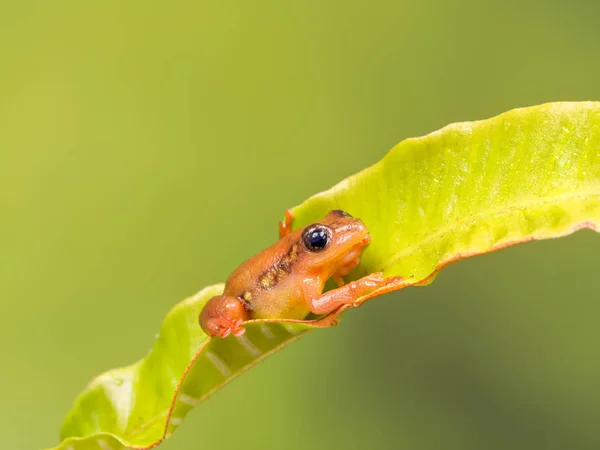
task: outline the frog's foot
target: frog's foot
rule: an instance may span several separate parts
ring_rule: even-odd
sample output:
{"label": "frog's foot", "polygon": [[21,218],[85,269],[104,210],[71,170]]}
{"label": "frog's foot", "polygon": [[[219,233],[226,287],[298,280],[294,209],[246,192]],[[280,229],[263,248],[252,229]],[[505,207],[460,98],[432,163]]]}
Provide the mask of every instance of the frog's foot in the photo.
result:
{"label": "frog's foot", "polygon": [[202,310],[199,317],[199,321],[202,328],[209,336],[219,336],[224,338],[231,334],[239,336],[245,332],[245,328],[241,327],[242,323],[250,318],[248,311],[243,300],[232,296],[219,295],[212,298],[208,301]]}
{"label": "frog's foot", "polygon": [[231,334],[235,336],[240,336],[245,333],[245,328],[241,327],[242,319],[231,320],[224,318],[214,318],[208,320],[206,324],[205,324],[209,335],[213,336],[220,336],[221,338],[225,338]]}
{"label": "frog's foot", "polygon": [[382,273],[378,272],[365,277],[362,279],[356,281],[359,282],[366,279],[375,286],[364,291],[359,294],[359,298],[352,302],[352,307],[358,307],[367,300],[401,288],[406,286],[404,277],[400,276],[393,276],[384,278]]}

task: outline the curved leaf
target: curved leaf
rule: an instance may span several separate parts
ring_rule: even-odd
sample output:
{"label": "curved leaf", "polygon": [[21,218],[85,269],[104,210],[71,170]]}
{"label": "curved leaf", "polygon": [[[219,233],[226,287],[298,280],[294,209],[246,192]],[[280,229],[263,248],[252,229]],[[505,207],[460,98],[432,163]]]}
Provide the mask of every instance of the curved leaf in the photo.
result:
{"label": "curved leaf", "polygon": [[[224,285],[218,284],[206,288],[175,306],[168,314],[152,349],[147,357],[130,366],[106,372],[90,382],[67,417],[61,431],[61,436],[66,439],[59,448],[64,449],[116,449],[125,447],[144,448],[156,445],[177,428],[191,409],[209,395],[245,370],[281,347],[296,339],[318,323],[294,321],[271,323],[267,321],[254,321],[246,326],[246,332],[243,336],[224,339],[209,339],[199,326],[198,317],[203,305],[213,296],[222,293]],[[83,439],[77,436],[90,436]]]}
{"label": "curved leaf", "polygon": [[[524,241],[558,237],[583,228],[597,229],[600,219],[600,103],[556,103],[514,110],[489,120],[451,125],[424,137],[405,140],[388,153],[379,163],[345,180],[328,191],[316,195],[294,209],[296,228],[318,220],[332,209],[345,209],[367,223],[372,239],[351,279],[376,271],[406,277],[405,286],[429,283],[443,266],[463,258],[488,252]],[[88,449],[149,448],[157,445],[180,425],[189,410],[241,372],[313,328],[332,325],[346,308],[342,308],[326,317],[316,321],[251,321],[246,324],[247,332],[240,338],[208,339],[198,325],[198,315],[204,303],[224,288],[220,284],[208,287],[176,306],[168,315],[150,355],[133,365],[108,372],[93,380],[76,401],[62,428],[60,449]],[[383,289],[361,300],[386,293]]]}

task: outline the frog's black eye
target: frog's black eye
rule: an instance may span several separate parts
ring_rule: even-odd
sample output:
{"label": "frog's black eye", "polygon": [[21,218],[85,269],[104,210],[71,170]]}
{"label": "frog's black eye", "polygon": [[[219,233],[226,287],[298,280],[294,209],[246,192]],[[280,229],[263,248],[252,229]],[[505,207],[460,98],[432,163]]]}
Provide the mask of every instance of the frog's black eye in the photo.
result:
{"label": "frog's black eye", "polygon": [[307,249],[314,252],[319,252],[326,248],[330,240],[331,232],[329,228],[321,225],[317,225],[307,229],[303,235],[303,241]]}

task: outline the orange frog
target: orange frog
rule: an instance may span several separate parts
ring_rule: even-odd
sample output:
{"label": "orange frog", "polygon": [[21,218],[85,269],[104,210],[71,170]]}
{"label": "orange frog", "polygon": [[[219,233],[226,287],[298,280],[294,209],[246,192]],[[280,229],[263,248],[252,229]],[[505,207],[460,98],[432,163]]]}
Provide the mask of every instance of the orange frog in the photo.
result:
{"label": "orange frog", "polygon": [[[359,298],[378,288],[401,282],[401,277],[383,278],[381,273],[374,273],[344,285],[343,277],[358,265],[361,249],[371,241],[365,223],[341,210],[333,210],[321,221],[291,232],[292,214],[288,209],[285,220],[280,225],[280,240],[276,243],[247,260],[230,275],[226,283],[223,295],[213,297],[206,303],[199,317],[201,327],[208,335],[226,337],[231,333],[238,336],[246,331],[241,325],[245,320],[270,318],[303,319],[311,312],[315,314],[327,314],[346,304],[352,304]],[[340,286],[323,294],[325,283],[331,277]]]}

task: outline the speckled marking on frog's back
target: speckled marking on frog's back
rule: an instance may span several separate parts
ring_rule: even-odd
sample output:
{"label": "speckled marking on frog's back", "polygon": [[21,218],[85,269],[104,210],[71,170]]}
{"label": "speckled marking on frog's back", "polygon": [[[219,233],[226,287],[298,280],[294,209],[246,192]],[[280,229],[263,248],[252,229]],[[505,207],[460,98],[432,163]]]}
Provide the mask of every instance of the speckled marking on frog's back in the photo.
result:
{"label": "speckled marking on frog's back", "polygon": [[278,262],[267,269],[261,274],[258,280],[258,287],[262,289],[270,289],[277,285],[287,275],[291,273],[294,262],[297,260],[300,250],[299,243],[294,243],[289,250]]}

